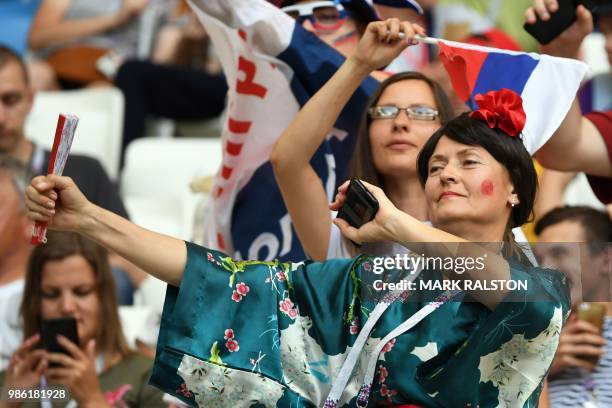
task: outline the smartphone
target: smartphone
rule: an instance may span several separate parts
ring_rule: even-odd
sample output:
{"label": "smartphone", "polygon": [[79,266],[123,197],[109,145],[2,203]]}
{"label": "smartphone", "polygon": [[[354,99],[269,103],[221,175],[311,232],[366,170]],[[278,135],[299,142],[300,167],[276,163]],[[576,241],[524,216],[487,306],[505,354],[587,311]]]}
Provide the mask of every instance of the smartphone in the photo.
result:
{"label": "smartphone", "polygon": [[550,13],[550,17],[548,21],[543,21],[536,15],[537,21],[533,24],[525,23],[523,27],[530,34],[537,39],[540,44],[547,44],[557,37],[566,29],[577,20],[576,11],[577,6],[581,4],[592,12],[596,10],[599,5],[604,2],[600,0],[558,0],[558,8],[556,12]]}
{"label": "smartphone", "polygon": [[572,24],[577,20],[576,7],[583,2],[580,0],[558,0],[558,8],[556,12],[550,14],[549,20],[545,21],[541,20],[536,14],[537,21],[533,24],[525,23],[523,27],[530,34],[541,44],[547,44],[559,35]]}
{"label": "smartphone", "polygon": [[337,217],[345,220],[353,227],[358,228],[370,221],[374,218],[379,208],[379,203],[372,193],[357,178],[352,178],[348,188],[346,200],[338,213]]}
{"label": "smartphone", "polygon": [[62,335],[78,346],[79,343],[76,319],[72,317],[63,317],[65,318],[60,318],[44,320],[41,325],[41,336],[43,348],[48,352],[57,353],[63,353],[69,355],[69,353],[57,340],[57,335]]}

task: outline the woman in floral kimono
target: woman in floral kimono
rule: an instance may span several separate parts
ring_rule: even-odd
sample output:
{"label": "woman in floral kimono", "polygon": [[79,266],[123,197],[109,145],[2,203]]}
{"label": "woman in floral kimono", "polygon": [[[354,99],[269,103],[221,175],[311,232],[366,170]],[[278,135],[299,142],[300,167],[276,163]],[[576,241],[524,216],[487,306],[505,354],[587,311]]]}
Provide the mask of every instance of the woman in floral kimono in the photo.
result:
{"label": "woman in floral kimono", "polygon": [[[162,320],[152,384],[190,403],[205,407],[314,407],[402,405],[429,407],[530,407],[536,405],[542,382],[558,344],[559,332],[569,311],[567,286],[560,273],[531,266],[522,259],[509,230],[525,222],[531,212],[536,189],[536,174],[530,157],[519,137],[526,119],[519,96],[507,90],[476,96],[480,109],[452,120],[434,134],[421,151],[417,167],[428,203],[432,227],[397,209],[378,187],[365,184],[381,205],[374,219],[356,230],[342,220],[334,220],[345,236],[357,243],[387,240],[399,243],[425,259],[450,259],[452,267],[426,266],[411,285],[376,296],[381,282],[395,279],[401,264],[379,276],[380,259],[364,256],[351,260],[332,260],[322,263],[235,262],[224,254],[143,229],[88,202],[69,178],[52,175],[36,177],[26,191],[26,202],[30,219],[48,222],[50,228],[75,230],[105,245],[169,284]],[[382,40],[400,41],[397,29],[389,33],[389,21],[369,24],[368,31]],[[482,290],[464,285],[477,282],[485,286],[511,280],[527,284],[525,290]],[[344,204],[348,183],[344,183],[330,209],[337,210]],[[442,279],[459,281],[459,289],[436,286]],[[408,42],[415,35],[408,24],[400,26]]]}

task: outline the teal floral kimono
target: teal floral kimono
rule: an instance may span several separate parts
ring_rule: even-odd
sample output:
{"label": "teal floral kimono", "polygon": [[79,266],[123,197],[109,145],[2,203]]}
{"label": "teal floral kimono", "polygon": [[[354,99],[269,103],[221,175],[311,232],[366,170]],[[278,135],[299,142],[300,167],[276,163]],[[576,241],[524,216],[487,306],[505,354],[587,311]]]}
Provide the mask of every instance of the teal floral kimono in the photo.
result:
{"label": "teal floral kimono", "polygon": [[[332,260],[322,263],[306,262],[294,264],[274,262],[234,261],[222,253],[187,243],[188,259],[180,287],[168,286],[151,383],[166,392],[192,405],[204,407],[323,407],[335,379],[376,303],[364,297],[362,276],[371,268],[370,258],[363,256],[353,260]],[[558,344],[559,334],[569,311],[567,284],[561,273],[510,262],[512,279],[527,279],[529,292],[538,293],[538,301],[501,302],[492,312],[480,303],[456,300],[444,303],[412,328],[385,344],[375,362],[374,377],[364,406],[377,406],[410,404],[425,407],[536,407],[540,390]],[[393,301],[376,322],[360,353],[337,405],[355,407],[372,352],[382,338],[430,301]]]}

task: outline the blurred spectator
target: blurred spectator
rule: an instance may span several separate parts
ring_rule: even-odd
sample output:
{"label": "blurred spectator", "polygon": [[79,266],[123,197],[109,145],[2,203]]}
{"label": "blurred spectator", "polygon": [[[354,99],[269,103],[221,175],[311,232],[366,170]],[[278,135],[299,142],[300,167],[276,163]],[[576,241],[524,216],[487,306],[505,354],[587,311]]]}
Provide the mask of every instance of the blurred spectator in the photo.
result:
{"label": "blurred spectator", "polygon": [[169,18],[177,3],[176,1],[151,0],[112,0],[100,2],[94,2],[86,0],[43,0],[33,23],[29,40],[29,44],[39,57],[46,59],[52,66],[63,87],[70,88],[104,83],[109,84],[118,67],[124,59],[137,57],[142,58],[149,56],[153,50],[158,30]]}
{"label": "blurred spectator", "polygon": [[567,276],[572,287],[572,302],[576,305],[580,299],[605,301],[607,313],[603,327],[603,334],[591,323],[576,318],[575,314],[571,315],[561,333],[559,345],[548,378],[549,399],[552,407],[575,408],[586,407],[585,403],[590,402],[596,407],[612,406],[612,350],[603,348],[612,340],[612,304],[610,300],[610,267],[612,260],[612,252],[609,244],[612,239],[612,222],[606,213],[587,207],[559,207],[545,214],[536,224],[536,230],[539,240],[536,250],[541,266],[558,269]]}
{"label": "blurred spectator", "polygon": [[[582,117],[577,98],[562,124],[550,140],[538,151],[536,156],[542,165],[551,169],[563,171],[582,171],[589,175],[589,181],[594,192],[603,203],[607,204],[612,202],[612,110],[599,112],[595,111]],[[547,45],[541,47],[542,52],[552,55],[577,59],[580,46],[585,36],[593,30],[592,14],[582,4],[576,8],[577,21]],[[534,0],[534,6],[526,11],[526,21],[533,24],[536,20],[536,12],[543,20],[548,20],[551,13],[555,12],[558,7],[556,0],[550,0],[545,3],[543,0]],[[606,48],[610,50],[612,37],[607,36]]]}
{"label": "blurred spectator", "polygon": [[[31,109],[34,95],[29,86],[29,78],[22,60],[8,48],[0,47],[0,116],[0,153],[6,153],[20,160],[24,165],[28,165],[34,174],[41,174],[46,172],[50,158],[50,151],[42,149],[27,139],[24,133],[24,123]],[[126,210],[108,176],[99,162],[95,159],[78,155],[71,155],[63,174],[70,175],[83,190],[84,194],[99,205],[122,216],[127,216]],[[50,136],[54,129],[49,129]]]}
{"label": "blurred spectator", "polygon": [[18,318],[18,310],[22,296],[26,266],[32,248],[30,241],[32,222],[27,219],[23,200],[24,200],[25,189],[30,180],[26,168],[18,161],[10,156],[0,155],[0,300],[0,371],[4,370],[8,364],[11,355],[17,348],[22,340],[22,330]]}
{"label": "blurred spectator", "polygon": [[[28,38],[31,25],[34,16],[40,4],[40,0],[5,0],[0,3],[0,45],[8,47],[15,51],[18,55],[22,56],[26,54],[28,45]],[[31,85],[34,90],[48,90],[55,89],[57,83],[53,69],[45,62],[41,60],[30,58],[26,63],[31,80]]]}
{"label": "blurred spectator", "polygon": [[228,87],[224,75],[216,71],[210,72],[208,55],[203,56],[201,50],[210,50],[207,38],[202,26],[191,11],[186,11],[187,25],[181,29],[174,26],[165,28],[166,44],[163,48],[165,53],[172,51],[171,55],[158,56],[167,60],[181,61],[183,65],[158,64],[151,61],[128,60],[119,68],[115,81],[116,86],[123,92],[125,100],[125,109],[121,161],[123,166],[124,154],[128,144],[135,139],[145,136],[146,119],[150,116],[179,120],[203,120],[219,116],[223,110]]}
{"label": "blurred spectator", "polygon": [[[10,49],[0,46],[0,153],[9,155],[17,159],[31,171],[34,175],[46,173],[50,159],[50,152],[36,145],[27,139],[24,132],[24,123],[31,109],[34,95],[29,86],[29,80],[23,60]],[[71,153],[64,170],[64,174],[73,178],[88,198],[102,207],[127,218],[127,212],[114,186],[100,163],[92,158]],[[122,281],[137,287],[146,274],[117,256],[113,256],[113,265],[119,267],[130,275],[130,281]],[[129,302],[130,286],[121,291],[126,302]],[[54,129],[48,129],[51,135]]]}
{"label": "blurred spectator", "polygon": [[[48,384],[66,387],[71,399],[79,406],[163,407],[162,393],[147,384],[152,366],[151,360],[129,349],[121,329],[112,277],[106,251],[99,246],[77,234],[61,232],[50,232],[47,243],[34,249],[27,270],[21,310],[24,326],[24,342],[12,357],[6,373],[0,374],[0,381],[6,389],[31,388],[40,384],[42,374]],[[78,345],[64,339],[58,339],[68,354],[52,353],[36,348],[40,338],[39,330],[44,320],[61,317],[74,317],[77,323]]]}
{"label": "blurred spectator", "polygon": [[434,13],[433,17],[434,27],[430,30],[434,36],[457,41],[473,33],[481,33],[496,27],[508,34],[526,51],[537,51],[537,43],[523,28],[523,13],[531,4],[531,0],[439,0],[433,9]]}
{"label": "blurred spectator", "polygon": [[[579,94],[580,107],[583,115],[593,111],[603,111],[612,110],[612,71],[607,71],[599,74],[590,79],[582,88]],[[612,3],[599,5],[593,12],[596,28],[604,35],[605,41],[605,49],[610,67],[612,70]]]}

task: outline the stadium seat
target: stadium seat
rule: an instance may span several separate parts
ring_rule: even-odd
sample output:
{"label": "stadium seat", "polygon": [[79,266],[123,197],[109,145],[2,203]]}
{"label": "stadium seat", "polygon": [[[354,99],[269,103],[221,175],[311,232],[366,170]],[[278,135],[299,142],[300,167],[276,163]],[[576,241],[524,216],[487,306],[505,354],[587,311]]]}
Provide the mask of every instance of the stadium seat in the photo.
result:
{"label": "stadium seat", "polygon": [[201,195],[191,191],[190,185],[195,179],[214,175],[219,169],[221,162],[221,138],[166,138],[148,137],[135,140],[127,147],[125,164],[121,178],[120,191],[132,220],[143,227],[183,239],[191,239],[195,211]]}

